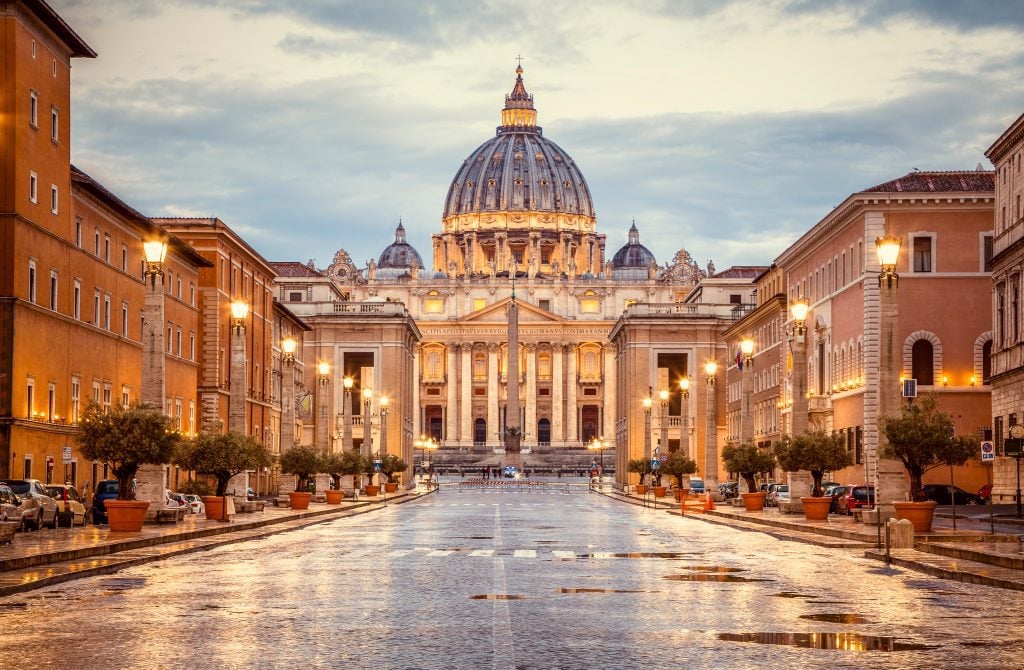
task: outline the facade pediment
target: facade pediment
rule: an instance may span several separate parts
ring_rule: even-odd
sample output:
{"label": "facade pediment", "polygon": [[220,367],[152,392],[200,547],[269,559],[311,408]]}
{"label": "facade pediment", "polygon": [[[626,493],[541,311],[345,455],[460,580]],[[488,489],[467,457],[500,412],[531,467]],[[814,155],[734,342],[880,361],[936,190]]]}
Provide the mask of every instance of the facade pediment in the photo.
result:
{"label": "facade pediment", "polygon": [[[506,298],[470,314],[460,321],[468,324],[491,323],[507,323],[508,319],[507,309],[511,298]],[[519,311],[519,323],[563,324],[565,320],[552,313],[518,299],[517,304]]]}

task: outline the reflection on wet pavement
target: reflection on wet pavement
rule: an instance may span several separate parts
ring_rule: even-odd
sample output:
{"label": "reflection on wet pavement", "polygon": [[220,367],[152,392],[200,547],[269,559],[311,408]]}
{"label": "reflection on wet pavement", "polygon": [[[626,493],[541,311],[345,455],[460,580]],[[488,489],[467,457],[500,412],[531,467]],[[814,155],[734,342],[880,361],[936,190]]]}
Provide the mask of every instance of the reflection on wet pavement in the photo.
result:
{"label": "reflection on wet pavement", "polygon": [[867,618],[859,614],[845,613],[825,613],[821,614],[810,614],[800,615],[801,619],[841,624],[864,624],[868,622]]}
{"label": "reflection on wet pavement", "polygon": [[847,651],[907,651],[935,649],[934,645],[917,644],[897,641],[894,637],[871,636],[854,633],[722,633],[717,636],[719,640],[775,645],[784,645],[812,649],[823,649]]}

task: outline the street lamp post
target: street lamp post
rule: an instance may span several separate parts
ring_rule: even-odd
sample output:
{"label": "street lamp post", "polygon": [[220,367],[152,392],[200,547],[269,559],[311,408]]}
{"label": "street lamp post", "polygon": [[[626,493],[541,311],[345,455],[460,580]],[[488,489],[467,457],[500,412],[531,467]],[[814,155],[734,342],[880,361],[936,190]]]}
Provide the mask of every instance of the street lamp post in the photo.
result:
{"label": "street lamp post", "polygon": [[362,392],[364,402],[363,423],[363,434],[362,451],[366,457],[372,456],[372,428],[371,411],[372,389],[363,387]]}
{"label": "street lamp post", "polygon": [[[228,430],[243,435],[248,434],[246,416],[247,384],[246,322],[249,311],[249,304],[240,299],[230,303],[231,323],[231,363],[229,371],[229,383]],[[248,488],[248,472],[243,472],[231,478],[227,488],[245,496]]]}
{"label": "street lamp post", "polygon": [[717,362],[713,360],[708,360],[704,367],[707,380],[707,402],[706,425],[705,458],[704,478],[705,482],[705,492],[717,487],[718,461],[716,401],[716,382]]}
{"label": "street lamp post", "polygon": [[352,412],[351,401],[352,403],[351,393],[354,383],[353,377],[346,376],[343,381],[344,392],[343,425],[343,450],[351,450],[353,445],[352,436]]}
{"label": "street lamp post", "polygon": [[380,451],[382,455],[387,453],[387,419],[389,412],[389,398],[383,395],[378,398],[380,418]]}
{"label": "street lamp post", "polygon": [[598,474],[599,472],[599,482],[603,487],[603,451],[610,446],[609,441],[603,437],[595,437],[588,443],[587,448],[593,451],[597,451],[599,455]]}
{"label": "street lamp post", "polygon": [[[281,345],[284,368],[282,387],[282,398],[281,437],[280,448],[282,453],[294,445],[295,421],[294,417],[295,407],[294,395],[295,389],[294,367],[295,355],[298,343],[296,338],[290,335],[283,338]],[[287,490],[294,490],[293,486]],[[281,483],[279,479],[279,487]]]}
{"label": "street lamp post", "polygon": [[[431,465],[427,458],[427,452],[437,449],[438,445],[432,436],[428,437],[421,434],[419,439],[414,442],[414,447],[421,448],[421,456],[420,469],[422,474],[427,475]],[[433,478],[428,477],[428,482]],[[429,491],[429,483],[428,488]]]}
{"label": "street lamp post", "polygon": [[880,294],[879,345],[881,356],[879,374],[875,449],[873,454],[869,452],[874,468],[875,490],[875,504],[878,511],[878,542],[880,546],[881,522],[893,515],[894,511],[890,501],[902,499],[904,479],[899,462],[893,459],[881,459],[885,446],[884,423],[885,417],[896,413],[900,403],[899,368],[897,353],[899,345],[897,341],[898,309],[896,294],[898,283],[897,265],[902,237],[894,236],[876,237],[876,249],[880,267],[878,286]]}
{"label": "street lamp post", "polygon": [[752,443],[754,438],[753,389],[751,372],[754,341],[749,337],[743,339],[740,344],[742,357],[741,374],[741,422],[740,439],[741,443]]}
{"label": "street lamp post", "polygon": [[[167,240],[161,238],[144,241],[143,248],[146,264],[145,276],[150,280],[146,291],[143,312],[142,340],[143,348],[143,366],[140,393],[140,401],[157,413],[165,413],[165,383],[166,371],[164,322],[165,316],[164,293],[164,266],[167,250]],[[166,483],[166,468],[162,465],[146,465],[139,468],[137,478],[136,495],[139,500],[149,500],[154,509],[163,499]]]}
{"label": "street lamp post", "polygon": [[[650,460],[652,453],[651,447],[652,437],[651,432],[652,428],[651,423],[651,415],[653,403],[652,390],[649,386],[648,395],[642,399],[642,403],[644,414],[644,459]],[[641,484],[645,483],[641,477]]]}
{"label": "street lamp post", "polygon": [[689,390],[690,382],[688,377],[684,377],[679,380],[679,384],[681,397],[681,409],[680,413],[681,417],[680,432],[680,450],[689,458],[691,458],[690,452],[688,416],[689,412]]}
{"label": "street lamp post", "polygon": [[790,311],[793,322],[792,336],[793,370],[791,426],[790,434],[794,436],[802,434],[807,431],[808,420],[807,370],[806,347],[806,320],[809,309],[809,301],[805,298],[799,298],[790,304]]}

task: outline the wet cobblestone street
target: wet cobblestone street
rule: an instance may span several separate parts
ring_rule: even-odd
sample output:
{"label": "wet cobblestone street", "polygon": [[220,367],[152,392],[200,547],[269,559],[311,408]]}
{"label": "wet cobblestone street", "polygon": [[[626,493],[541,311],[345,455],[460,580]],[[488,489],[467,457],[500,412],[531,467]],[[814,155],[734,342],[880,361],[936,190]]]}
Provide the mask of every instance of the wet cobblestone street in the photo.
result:
{"label": "wet cobblestone street", "polygon": [[619,503],[595,494],[489,493],[445,493],[372,513],[0,600],[0,656],[8,667],[59,668],[337,668],[752,668],[1002,668],[1021,667],[1024,657],[1024,594],[942,580],[865,559],[860,551],[820,548]]}

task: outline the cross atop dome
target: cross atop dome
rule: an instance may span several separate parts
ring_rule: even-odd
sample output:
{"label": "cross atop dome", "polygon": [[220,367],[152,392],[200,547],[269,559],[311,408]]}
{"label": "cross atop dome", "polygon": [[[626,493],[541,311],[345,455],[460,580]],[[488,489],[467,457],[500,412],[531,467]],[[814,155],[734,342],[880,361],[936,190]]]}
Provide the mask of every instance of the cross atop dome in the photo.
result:
{"label": "cross atop dome", "polygon": [[507,129],[524,130],[528,131],[536,129],[537,114],[533,104],[533,96],[526,91],[522,76],[521,57],[516,57],[521,61],[516,70],[517,77],[512,92],[505,96],[505,106],[502,111],[502,127]]}

